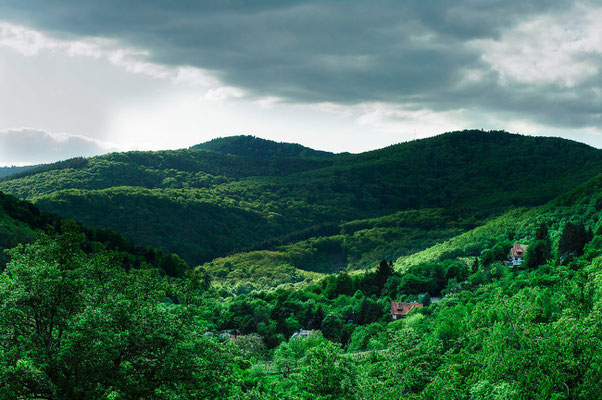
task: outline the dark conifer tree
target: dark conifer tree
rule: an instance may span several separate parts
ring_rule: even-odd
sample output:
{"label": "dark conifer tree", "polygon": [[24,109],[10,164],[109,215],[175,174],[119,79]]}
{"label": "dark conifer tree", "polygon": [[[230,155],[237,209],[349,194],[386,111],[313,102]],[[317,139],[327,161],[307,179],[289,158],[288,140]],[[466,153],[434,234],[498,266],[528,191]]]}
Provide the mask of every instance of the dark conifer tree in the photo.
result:
{"label": "dark conifer tree", "polygon": [[382,288],[389,277],[391,277],[394,273],[392,262],[390,263],[384,259],[380,261],[380,262],[376,272],[376,279],[378,287]]}
{"label": "dark conifer tree", "polygon": [[558,247],[558,257],[563,258],[582,255],[585,244],[591,240],[592,235],[589,230],[587,232],[582,222],[577,223],[567,222],[564,227],[559,240]]}

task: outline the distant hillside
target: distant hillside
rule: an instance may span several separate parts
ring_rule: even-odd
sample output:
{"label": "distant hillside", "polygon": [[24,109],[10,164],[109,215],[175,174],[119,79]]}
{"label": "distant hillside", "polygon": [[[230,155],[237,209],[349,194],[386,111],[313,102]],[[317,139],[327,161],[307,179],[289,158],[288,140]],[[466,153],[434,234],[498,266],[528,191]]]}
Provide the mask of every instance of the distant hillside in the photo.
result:
{"label": "distant hillside", "polygon": [[495,243],[507,240],[527,244],[533,239],[537,226],[542,223],[549,227],[551,240],[557,241],[561,230],[566,222],[581,222],[595,231],[602,229],[602,174],[571,190],[562,194],[548,203],[531,209],[523,208],[513,209],[481,226],[411,255],[400,257],[395,263],[397,268],[403,270],[410,266],[428,262],[436,262],[450,258],[479,256],[483,250],[493,247]]}
{"label": "distant hillside", "polygon": [[66,189],[103,189],[122,186],[136,186],[148,188],[204,188],[238,180],[245,177],[264,176],[281,176],[323,167],[330,164],[327,160],[307,159],[277,159],[266,161],[196,149],[182,149],[184,150],[150,152],[136,151],[121,153],[115,153],[89,158],[80,157],[41,166],[0,179],[0,188],[22,198],[32,199],[45,194],[49,194]]}
{"label": "distant hillside", "polygon": [[143,248],[135,246],[127,239],[118,233],[102,228],[89,228],[71,221],[67,221],[57,215],[42,211],[31,203],[0,192],[0,271],[2,271],[9,258],[4,250],[13,248],[19,244],[31,243],[39,233],[45,233],[51,236],[62,233],[66,226],[74,227],[84,235],[84,250],[93,251],[99,248],[103,248],[113,251],[124,268],[137,268],[144,264],[158,268],[167,274],[173,276],[182,275],[189,267],[179,256],[148,247]]}
{"label": "distant hillside", "polygon": [[247,135],[243,136],[241,135],[214,139],[210,141],[193,146],[190,148],[209,150],[221,153],[229,154],[260,159],[285,158],[329,158],[335,155],[329,152],[315,150],[298,144],[277,142]]}
{"label": "distant hillside", "polygon": [[326,225],[318,229],[308,231],[306,237],[294,235],[258,244],[256,248],[212,260],[201,267],[212,275],[215,281],[244,284],[252,288],[268,288],[284,283],[297,282],[306,278],[306,271],[321,273],[333,273],[348,268],[354,269],[376,266],[381,259],[392,260],[418,252],[426,248],[456,236],[483,223],[485,218],[476,210],[463,210],[423,209],[398,212],[394,214],[376,218],[348,222],[333,226]]}
{"label": "distant hillside", "polygon": [[237,253],[226,257],[217,258],[201,266],[213,276],[215,281],[250,288],[268,288],[284,283],[297,282],[307,278],[306,271],[325,273],[337,272],[341,266],[375,267],[382,258],[395,260],[395,268],[403,273],[412,267],[437,263],[452,259],[462,259],[471,265],[474,259],[481,256],[483,251],[492,248],[498,243],[518,243],[529,244],[533,242],[537,227],[543,224],[548,228],[551,241],[556,247],[562,229],[567,222],[581,223],[599,234],[602,230],[602,174],[540,206],[529,208],[523,207],[513,208],[501,215],[486,221],[475,215],[471,218],[466,217],[472,213],[466,209],[466,216],[461,216],[452,210],[429,209],[406,211],[374,219],[349,222],[337,227],[335,232],[325,232],[321,235],[297,242],[270,247],[266,250],[257,250]]}
{"label": "distant hillside", "polygon": [[[43,209],[87,224],[116,230],[140,245],[149,245],[180,254],[190,263],[198,264],[245,249],[259,250],[276,239],[289,237],[289,242],[280,240],[280,245],[338,233],[322,232],[320,226],[337,226],[348,221],[374,219],[406,210],[434,209],[477,210],[480,216],[476,224],[511,207],[540,205],[602,172],[602,152],[586,145],[563,139],[525,136],[503,132],[462,131],[397,145],[366,153],[306,158],[298,146],[244,137],[216,139],[211,146],[224,149],[230,147],[251,155],[235,155],[198,148],[172,151],[119,153],[79,160],[71,165],[59,165],[44,171],[27,171],[21,176],[7,178],[0,182],[0,189],[33,201]],[[433,237],[425,237],[410,247],[428,246]],[[379,251],[368,257],[354,256],[358,263],[369,262]],[[266,154],[266,147],[272,148],[270,157],[259,158],[253,154]],[[382,235],[377,241],[386,243],[390,238]],[[391,241],[403,241],[403,237],[395,236]],[[332,259],[327,265],[336,265],[338,261]],[[388,255],[402,255],[387,250]]]}
{"label": "distant hillside", "polygon": [[28,170],[33,169],[31,168],[35,168],[38,166],[12,166],[10,167],[0,167],[0,178],[8,176]]}

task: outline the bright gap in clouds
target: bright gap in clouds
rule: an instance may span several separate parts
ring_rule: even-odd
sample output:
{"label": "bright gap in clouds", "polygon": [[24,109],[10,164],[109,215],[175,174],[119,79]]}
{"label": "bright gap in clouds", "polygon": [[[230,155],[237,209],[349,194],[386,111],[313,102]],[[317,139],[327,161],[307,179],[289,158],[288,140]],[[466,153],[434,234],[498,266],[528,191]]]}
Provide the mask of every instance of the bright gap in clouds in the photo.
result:
{"label": "bright gap in clouds", "polygon": [[[457,128],[457,120],[444,113],[436,114],[428,110],[400,111],[398,106],[382,104],[360,104],[352,107],[324,104],[292,104],[273,97],[254,98],[241,89],[224,85],[211,72],[187,66],[170,68],[148,62],[143,51],[119,48],[115,42],[97,39],[60,40],[24,27],[0,23],[0,82],[2,89],[0,116],[0,132],[14,132],[36,130],[52,133],[88,138],[96,143],[98,152],[113,150],[182,148],[221,136],[249,134],[279,141],[297,142],[317,149],[358,152],[413,138],[416,130],[420,136]],[[58,150],[66,141],[58,141],[46,150],[63,159],[67,153]],[[32,153],[27,162],[37,159],[49,162],[49,154],[35,154],[40,146],[31,146]],[[0,160],[0,164],[5,165],[18,161]]]}
{"label": "bright gap in clouds", "polygon": [[499,75],[501,84],[513,82],[524,84],[547,85],[551,84],[569,88],[575,87],[600,73],[600,57],[602,53],[602,9],[593,9],[577,3],[571,11],[564,14],[542,15],[522,22],[503,33],[499,40],[487,39],[472,42],[482,53],[482,57]]}

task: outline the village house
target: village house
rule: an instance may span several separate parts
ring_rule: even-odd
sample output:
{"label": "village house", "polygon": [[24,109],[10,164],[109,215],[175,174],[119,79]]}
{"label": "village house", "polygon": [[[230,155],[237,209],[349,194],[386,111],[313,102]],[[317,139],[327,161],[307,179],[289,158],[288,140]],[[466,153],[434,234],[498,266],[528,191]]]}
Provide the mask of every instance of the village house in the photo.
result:
{"label": "village house", "polygon": [[291,339],[302,338],[310,336],[310,334],[314,331],[310,330],[307,330],[301,329],[297,332],[293,333],[293,335],[289,338]]}
{"label": "village house", "polygon": [[391,302],[391,314],[394,320],[405,317],[412,309],[417,308],[422,308],[423,306],[422,304],[415,302]]}
{"label": "village house", "polygon": [[528,246],[516,243],[510,250],[507,264],[510,266],[520,266],[522,263]]}

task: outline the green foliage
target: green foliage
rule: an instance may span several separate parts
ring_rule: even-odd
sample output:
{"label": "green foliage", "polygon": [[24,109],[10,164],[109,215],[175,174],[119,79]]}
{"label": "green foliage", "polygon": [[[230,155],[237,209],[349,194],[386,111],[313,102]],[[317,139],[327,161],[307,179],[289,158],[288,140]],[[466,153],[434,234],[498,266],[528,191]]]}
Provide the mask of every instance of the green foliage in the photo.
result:
{"label": "green foliage", "polygon": [[[512,206],[540,204],[590,178],[602,167],[602,153],[584,145],[560,139],[527,137],[500,132],[462,131],[355,155],[318,152],[296,145],[270,142],[250,137],[238,137],[219,139],[193,148],[173,151],[116,153],[87,159],[75,159],[30,170],[0,181],[0,189],[36,202],[41,208],[95,227],[109,228],[131,238],[137,246],[152,246],[169,253],[176,253],[189,263],[198,264],[242,250],[264,250],[292,244],[292,248],[280,249],[295,267],[320,272],[336,272],[348,265],[364,268],[385,257],[397,259],[471,229],[484,219]],[[446,208],[448,223],[428,225],[427,217],[422,221],[423,229],[379,225],[374,219],[405,210],[421,210],[427,208]],[[298,243],[325,235],[330,238]],[[468,216],[476,210],[476,217],[471,222]]]}
{"label": "green foliage", "polygon": [[[123,265],[125,269],[138,268],[144,264],[160,268],[165,274],[172,276],[181,275],[190,267],[179,256],[148,247],[144,248],[135,246],[128,240],[118,233],[102,228],[89,228],[76,224],[72,221],[65,220],[56,215],[43,212],[30,203],[0,192],[0,250],[11,248],[20,243],[30,243],[35,237],[36,233],[43,232],[52,235],[62,233],[65,227],[70,227],[82,232],[87,238],[87,250],[92,250],[100,247],[121,253],[124,258]],[[7,259],[3,252],[0,255],[0,270],[5,264]]]}
{"label": "green foliage", "polygon": [[203,149],[228,154],[262,159],[283,158],[330,158],[335,154],[327,152],[314,150],[297,144],[276,142],[252,136],[232,136],[230,137],[218,138],[190,147],[193,149]]}
{"label": "green foliage", "polygon": [[565,258],[575,256],[579,256],[583,254],[583,250],[585,246],[593,237],[591,230],[587,231],[582,223],[577,223],[567,222],[563,229],[558,242],[558,256],[561,258]]}
{"label": "green foliage", "polygon": [[[356,269],[377,265],[383,254],[395,257],[410,254],[443,239],[452,237],[474,226],[475,222],[472,212],[460,213],[451,212],[440,209],[425,209],[400,212],[383,217],[348,222],[336,227],[337,234],[328,236],[332,231],[321,232],[324,236],[276,246],[273,250],[258,250],[238,253],[225,257],[217,258],[201,266],[211,273],[216,281],[231,283],[241,281],[251,283],[254,288],[264,289],[288,282],[295,283],[308,279],[320,278],[321,273],[336,272],[346,267]],[[313,230],[313,234],[322,234]]]}
{"label": "green foliage", "polygon": [[341,340],[341,336],[343,325],[340,317],[336,315],[331,314],[326,316],[321,325],[321,329],[323,334],[325,338],[329,339],[329,340],[337,342]]}
{"label": "green foliage", "polygon": [[30,169],[37,167],[35,166],[13,166],[9,167],[0,167],[0,179],[8,176],[23,172]]}
{"label": "green foliage", "polygon": [[511,387],[508,383],[503,381],[493,384],[486,380],[477,383],[470,388],[470,400],[511,400],[516,398],[517,392],[511,388]]}
{"label": "green foliage", "polygon": [[[586,178],[597,166],[596,150],[567,142],[494,133],[474,132],[448,135],[358,155],[313,155],[306,149],[259,142],[259,153],[244,148],[252,137],[212,143],[219,151],[193,150],[157,153],[128,153],[71,162],[3,181],[7,186],[34,179],[42,192],[45,178],[65,179],[62,184],[108,184],[109,175],[129,185],[122,188],[89,187],[38,197],[39,204],[69,198],[65,205],[100,220],[100,204],[105,211],[123,203],[122,222],[150,235],[171,218],[173,240],[188,251],[225,255],[191,271],[179,256],[139,247],[112,231],[86,228],[42,212],[28,203],[0,195],[0,238],[7,247],[28,240],[9,252],[11,260],[0,275],[0,399],[310,399],[593,399],[602,397],[602,328],[602,237],[591,232],[602,232],[602,177],[598,177],[542,206],[514,209],[491,219],[500,210],[487,205],[538,204],[553,192]],[[389,315],[391,301],[431,301],[431,295],[443,298],[394,322]],[[504,262],[512,243],[528,244],[526,268],[508,267]],[[510,162],[480,156],[492,143],[517,155]],[[215,229],[203,239],[190,232],[194,247],[180,238],[199,221]],[[315,330],[307,337],[290,339],[300,328]],[[141,199],[137,218],[124,218]],[[228,254],[243,244],[255,250]],[[128,173],[118,177],[118,166],[132,166]],[[460,165],[451,176],[443,172],[449,165]],[[543,154],[564,154],[547,163]],[[563,263],[553,263],[554,250],[563,257]],[[393,269],[385,260],[393,257],[399,257]],[[338,273],[326,276],[300,269]],[[144,215],[148,227],[135,226]],[[420,210],[399,211],[410,204]],[[130,186],[137,178],[145,188]],[[346,270],[345,265],[371,268]],[[483,167],[475,170],[471,157]],[[422,246],[433,246],[413,255]]]}
{"label": "green foliage", "polygon": [[11,251],[12,259],[0,277],[0,398],[98,399],[111,398],[180,399],[215,398],[229,392],[234,357],[230,350],[199,334],[205,324],[195,318],[192,308],[165,302],[169,287],[154,270],[133,270],[127,273],[108,252],[86,255],[81,248],[86,238],[73,230],[53,240],[44,236],[37,243],[24,247],[20,246]]}
{"label": "green foliage", "polygon": [[552,258],[552,253],[551,244],[549,240],[537,240],[531,243],[527,249],[525,257],[525,263],[526,267],[532,269],[544,264]]}
{"label": "green foliage", "polygon": [[357,351],[377,349],[382,349],[388,347],[388,342],[386,332],[386,325],[382,323],[372,323],[372,324],[361,326],[354,330],[353,335],[352,335],[347,348],[350,351]]}
{"label": "green foliage", "polygon": [[294,371],[298,371],[305,361],[308,351],[327,342],[318,331],[307,337],[302,337],[282,343],[274,350],[273,357],[273,363],[280,373],[286,377],[290,377]]}
{"label": "green foliage", "polygon": [[[209,286],[204,270],[189,271],[181,278],[168,278],[149,268],[124,268],[119,264],[124,254],[109,252],[92,245],[76,223],[62,223],[60,236],[42,236],[38,242],[11,250],[12,260],[0,277],[0,398],[122,398],[175,399],[200,398],[251,399],[430,399],[599,398],[602,393],[601,345],[602,275],[602,242],[599,235],[585,245],[582,256],[575,256],[567,266],[546,263],[511,269],[499,260],[513,242],[528,243],[537,255],[538,244],[547,242],[540,225],[545,220],[552,247],[558,246],[567,220],[582,223],[585,233],[599,221],[598,191],[592,183],[576,190],[579,196],[571,196],[570,205],[562,198],[542,207],[509,213],[451,242],[474,253],[472,257],[439,259],[407,265],[395,271],[386,263],[362,272],[343,272],[303,284],[283,285],[276,289],[244,291],[221,284]],[[443,295],[442,299],[393,322],[388,314],[391,300],[427,300],[430,295]],[[474,254],[493,254],[486,268],[473,269]],[[319,329],[306,338],[288,339],[299,328]],[[211,336],[226,329],[239,335],[219,342]],[[220,265],[229,274],[236,269],[225,261]]]}
{"label": "green foliage", "polygon": [[357,388],[356,370],[352,361],[348,356],[343,355],[340,349],[333,344],[328,342],[319,345],[309,350],[304,364],[299,374],[299,386],[302,391],[302,397],[308,399],[322,399],[326,400],[345,399],[355,399]]}
{"label": "green foliage", "polygon": [[431,297],[430,293],[427,292],[422,298],[421,301],[424,307],[428,307],[430,305],[432,301],[432,297]]}

